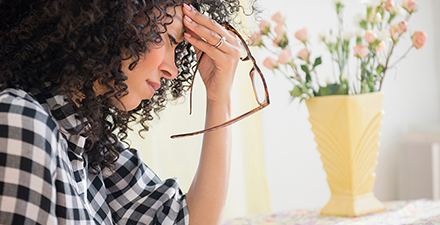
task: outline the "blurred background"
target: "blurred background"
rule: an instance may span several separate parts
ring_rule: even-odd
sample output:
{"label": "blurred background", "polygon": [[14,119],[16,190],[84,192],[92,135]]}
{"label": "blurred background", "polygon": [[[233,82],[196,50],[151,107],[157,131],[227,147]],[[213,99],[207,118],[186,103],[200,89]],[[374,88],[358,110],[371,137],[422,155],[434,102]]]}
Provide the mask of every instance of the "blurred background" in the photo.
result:
{"label": "blurred background", "polygon": [[[289,93],[293,84],[280,74],[275,74],[261,65],[269,53],[257,48],[251,48],[268,82],[271,104],[260,112],[238,123],[233,125],[233,144],[231,178],[225,214],[225,219],[267,212],[273,212],[303,208],[319,208],[324,206],[330,197],[330,192],[309,121],[307,108],[304,102],[292,101]],[[411,18],[409,25],[410,32],[422,30],[428,34],[427,44],[419,50],[413,49],[397,67],[387,73],[383,88],[385,95],[383,109],[385,113],[382,127],[374,193],[382,201],[387,201],[422,198],[440,198],[440,186],[439,147],[435,143],[440,142],[440,105],[439,101],[440,71],[440,0],[417,0],[420,9]],[[178,139],[170,139],[170,135],[203,129],[205,106],[204,88],[201,80],[197,78],[194,90],[193,114],[189,115],[189,98],[169,103],[167,109],[158,115],[159,119],[152,122],[150,132],[143,133],[144,140],[137,135],[137,126],[129,138],[133,147],[140,151],[146,164],[156,172],[161,179],[176,177],[180,180],[182,190],[186,191],[190,185],[198,164],[201,145],[201,136]],[[250,30],[256,30],[258,24],[262,19],[269,20],[272,15],[279,11],[286,16],[287,33],[294,57],[304,46],[294,38],[294,32],[307,27],[312,47],[312,58],[322,56],[323,64],[316,70],[321,80],[325,81],[333,77],[334,68],[330,62],[330,56],[324,44],[318,42],[318,34],[337,28],[337,19],[333,0],[258,0],[258,5],[263,11],[257,21],[253,18],[246,19]],[[233,116],[237,116],[256,107],[248,72],[249,65],[241,65],[237,71],[233,97]],[[344,29],[356,32],[354,17],[360,13],[365,13],[365,6],[356,0],[348,0],[344,13]],[[408,36],[399,43],[393,58],[397,59],[411,44],[411,40]],[[400,4],[402,0],[395,0]]]}

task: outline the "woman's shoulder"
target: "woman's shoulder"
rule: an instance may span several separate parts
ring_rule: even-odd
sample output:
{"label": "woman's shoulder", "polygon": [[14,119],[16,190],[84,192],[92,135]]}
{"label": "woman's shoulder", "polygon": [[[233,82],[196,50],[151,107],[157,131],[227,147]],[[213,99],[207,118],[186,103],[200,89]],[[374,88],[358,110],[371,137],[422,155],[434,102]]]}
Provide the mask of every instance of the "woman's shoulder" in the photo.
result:
{"label": "woman's shoulder", "polygon": [[3,104],[8,104],[22,106],[29,106],[28,104],[34,105],[35,106],[39,106],[39,108],[43,109],[41,105],[39,103],[30,93],[18,88],[6,88],[0,92],[0,102],[3,106]]}
{"label": "woman's shoulder", "polygon": [[0,131],[4,132],[8,131],[8,138],[14,138],[10,136],[17,131],[22,134],[22,138],[27,138],[23,133],[29,132],[40,135],[47,134],[49,130],[52,135],[56,135],[58,130],[57,124],[55,120],[31,94],[23,90],[16,88],[7,88],[0,92]]}
{"label": "woman's shoulder", "polygon": [[[0,113],[7,113],[22,114],[25,116],[32,116],[38,114],[45,117],[50,117],[49,113],[45,110],[43,106],[29,93],[21,89],[15,88],[7,88],[0,92]],[[41,119],[39,116],[34,119]]]}

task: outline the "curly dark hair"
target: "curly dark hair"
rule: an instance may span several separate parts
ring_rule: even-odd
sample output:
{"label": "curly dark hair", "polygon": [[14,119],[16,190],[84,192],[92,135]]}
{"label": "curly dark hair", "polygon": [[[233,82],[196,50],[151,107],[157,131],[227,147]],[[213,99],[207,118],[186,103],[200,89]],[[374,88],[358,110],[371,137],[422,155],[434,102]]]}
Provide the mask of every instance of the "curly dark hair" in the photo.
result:
{"label": "curly dark hair", "polygon": [[[17,87],[27,91],[36,89],[42,92],[47,91],[58,94],[64,94],[69,102],[77,105],[77,120],[87,121],[88,127],[85,131],[91,144],[87,148],[90,170],[96,172],[105,167],[112,168],[119,155],[117,144],[126,139],[130,123],[139,119],[144,131],[148,131],[148,122],[153,119],[153,114],[163,110],[169,99],[175,99],[183,95],[190,87],[196,58],[194,50],[188,42],[184,41],[177,46],[175,56],[178,75],[173,81],[162,78],[160,87],[151,99],[142,101],[138,107],[131,111],[117,110],[113,98],[119,99],[128,94],[127,86],[124,82],[127,78],[121,69],[123,60],[134,59],[128,68],[133,69],[137,64],[142,54],[150,52],[151,44],[162,43],[161,34],[166,33],[167,22],[173,16],[168,8],[182,5],[184,1],[190,3],[202,12],[218,22],[233,22],[241,8],[239,0],[91,0],[0,0],[0,15],[3,15],[0,24],[0,91],[10,87]],[[105,94],[97,95],[93,88],[97,81],[109,89]],[[254,0],[251,4],[251,13],[255,11]],[[80,130],[72,132],[77,134],[86,127],[84,123]]]}

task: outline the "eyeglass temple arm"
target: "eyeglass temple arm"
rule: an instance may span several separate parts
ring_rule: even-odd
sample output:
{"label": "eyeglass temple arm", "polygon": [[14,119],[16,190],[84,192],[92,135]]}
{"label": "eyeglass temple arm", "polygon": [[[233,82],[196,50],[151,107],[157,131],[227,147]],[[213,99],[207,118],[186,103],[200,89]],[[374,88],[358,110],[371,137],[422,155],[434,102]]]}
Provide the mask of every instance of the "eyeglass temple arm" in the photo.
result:
{"label": "eyeglass temple arm", "polygon": [[[194,71],[194,75],[192,77],[190,91],[190,113],[189,113],[191,116],[192,112],[192,96],[194,84],[195,76],[198,69],[198,67],[199,63],[197,63],[197,65]],[[204,52],[202,52],[199,59],[198,58],[198,62],[201,60],[204,54]]]}
{"label": "eyeglass temple arm", "polygon": [[264,103],[252,110],[247,112],[244,114],[236,118],[224,123],[210,128],[205,130],[202,130],[194,132],[182,134],[174,135],[171,136],[172,139],[180,138],[185,137],[192,136],[200,134],[209,132],[214,131],[223,127],[228,126],[241,120],[245,118],[262,109],[268,105],[269,104]]}

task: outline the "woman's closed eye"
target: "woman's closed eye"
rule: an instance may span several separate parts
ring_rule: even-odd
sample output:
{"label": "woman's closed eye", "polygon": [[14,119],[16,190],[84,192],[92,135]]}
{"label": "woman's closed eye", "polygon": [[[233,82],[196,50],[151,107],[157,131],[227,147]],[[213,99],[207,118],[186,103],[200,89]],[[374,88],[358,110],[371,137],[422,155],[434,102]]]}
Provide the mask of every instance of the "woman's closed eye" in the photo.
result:
{"label": "woman's closed eye", "polygon": [[170,42],[171,45],[178,45],[179,44],[176,40],[172,35],[168,35]]}

